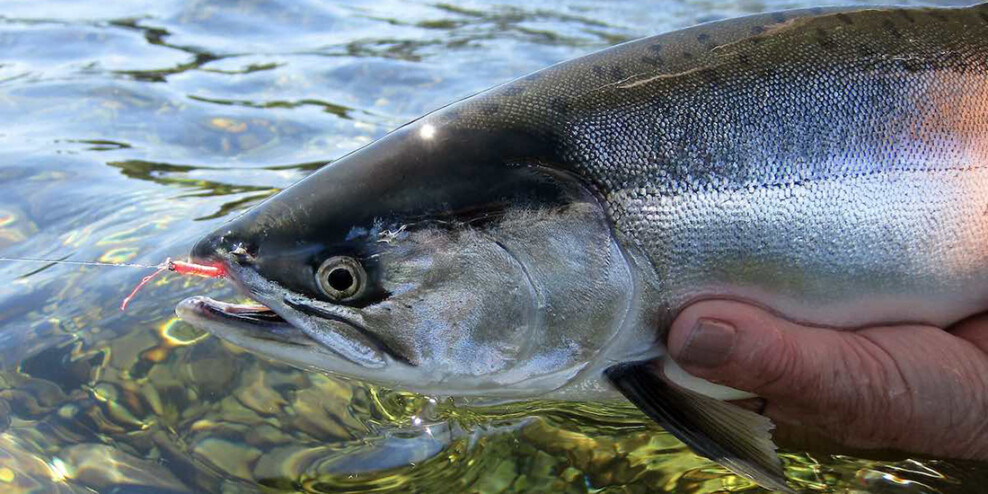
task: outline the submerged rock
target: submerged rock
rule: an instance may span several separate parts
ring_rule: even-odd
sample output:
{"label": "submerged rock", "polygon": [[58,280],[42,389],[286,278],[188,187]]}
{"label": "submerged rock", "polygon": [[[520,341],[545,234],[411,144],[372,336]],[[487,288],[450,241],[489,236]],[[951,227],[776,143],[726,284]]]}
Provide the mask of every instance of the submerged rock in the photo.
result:
{"label": "submerged rock", "polygon": [[85,486],[101,491],[111,488],[120,489],[123,485],[150,489],[157,489],[161,492],[193,492],[165,468],[158,463],[134,456],[112,446],[103,444],[81,444],[66,447],[57,456],[65,466],[66,476]]}

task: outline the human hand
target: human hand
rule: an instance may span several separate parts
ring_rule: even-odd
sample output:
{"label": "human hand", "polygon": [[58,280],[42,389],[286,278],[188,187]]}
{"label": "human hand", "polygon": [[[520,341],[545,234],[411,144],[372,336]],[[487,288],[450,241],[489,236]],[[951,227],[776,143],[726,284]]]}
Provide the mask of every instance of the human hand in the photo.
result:
{"label": "human hand", "polygon": [[689,374],[755,394],[765,400],[761,411],[778,425],[773,436],[782,447],[833,452],[889,450],[940,457],[988,460],[988,315],[967,319],[946,331],[932,326],[912,325],[873,327],[852,331],[840,331],[797,324],[750,305],[724,299],[698,302],[684,309],[670,328],[667,345],[670,354]]}

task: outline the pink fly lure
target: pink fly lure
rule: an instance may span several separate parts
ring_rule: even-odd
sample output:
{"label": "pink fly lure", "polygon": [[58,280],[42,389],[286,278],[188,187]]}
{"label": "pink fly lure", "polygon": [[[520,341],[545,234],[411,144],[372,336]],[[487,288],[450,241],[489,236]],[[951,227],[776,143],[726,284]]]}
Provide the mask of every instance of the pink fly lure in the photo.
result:
{"label": "pink fly lure", "polygon": [[155,267],[158,269],[153,273],[143,278],[140,282],[126,298],[121,303],[120,310],[125,311],[127,306],[141,289],[153,279],[165,271],[172,271],[182,275],[215,278],[225,276],[225,270],[220,265],[204,265],[181,261],[173,261],[169,258],[159,265]]}

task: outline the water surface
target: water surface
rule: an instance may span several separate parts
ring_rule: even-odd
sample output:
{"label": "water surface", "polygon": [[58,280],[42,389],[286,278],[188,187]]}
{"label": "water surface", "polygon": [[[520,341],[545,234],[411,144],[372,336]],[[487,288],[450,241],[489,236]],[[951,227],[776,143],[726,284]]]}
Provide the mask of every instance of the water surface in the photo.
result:
{"label": "water surface", "polygon": [[[548,65],[627,40],[721,18],[776,9],[848,3],[769,0],[648,2],[571,0],[478,2],[265,0],[47,1],[7,0],[0,13],[0,255],[157,264],[168,256],[183,256],[198,237],[321,166],[429,110]],[[220,298],[237,297],[226,283],[165,276],[151,285],[125,314],[116,307],[145,271],[74,266],[0,263],[0,492],[139,493],[228,492],[755,492],[759,488],[694,455],[626,404],[528,403],[474,409],[295,369],[255,357],[174,319],[173,306],[184,297],[205,292]],[[936,461],[875,462],[838,457],[785,454],[789,475],[805,492],[958,493],[985,489],[988,474],[968,465]]]}

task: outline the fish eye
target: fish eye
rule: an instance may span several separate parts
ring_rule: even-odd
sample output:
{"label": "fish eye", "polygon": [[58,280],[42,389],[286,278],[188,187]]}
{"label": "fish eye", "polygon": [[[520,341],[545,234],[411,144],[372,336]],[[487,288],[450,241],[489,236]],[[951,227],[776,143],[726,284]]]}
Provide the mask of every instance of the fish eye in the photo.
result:
{"label": "fish eye", "polygon": [[322,263],[316,274],[316,282],[323,294],[335,301],[344,301],[353,298],[360,293],[366,284],[367,276],[363,267],[356,259],[344,256],[337,256],[328,259]]}

